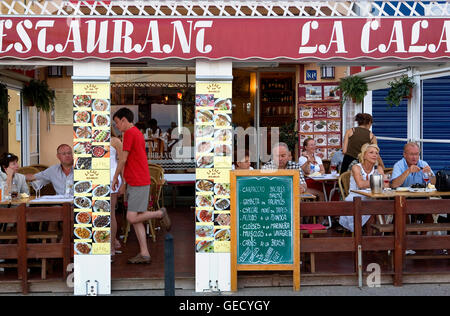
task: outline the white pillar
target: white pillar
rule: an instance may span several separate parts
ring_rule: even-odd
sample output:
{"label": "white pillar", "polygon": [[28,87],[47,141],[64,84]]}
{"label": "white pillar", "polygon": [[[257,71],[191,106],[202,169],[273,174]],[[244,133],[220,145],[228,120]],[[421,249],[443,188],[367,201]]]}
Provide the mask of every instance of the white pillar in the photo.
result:
{"label": "white pillar", "polygon": [[[106,251],[101,254],[81,255],[76,254],[74,257],[74,295],[91,295],[95,294],[102,295],[106,295],[111,294],[111,258],[109,254],[102,254],[110,251]],[[109,85],[110,77],[110,61],[87,61],[74,61],[73,66],[73,74],[72,78],[74,86],[80,83],[82,84],[87,83],[92,84],[101,83],[103,86],[105,83]],[[111,98],[106,91],[102,98]]]}
{"label": "white pillar", "polygon": [[411,77],[416,85],[413,89],[412,98],[408,100],[408,132],[407,136],[409,140],[417,142],[421,138],[421,124],[422,120],[421,103],[422,96],[420,75],[416,74],[412,74],[411,71],[408,75]]}
{"label": "white pillar", "polygon": [[[196,253],[196,292],[213,292],[217,291],[226,292],[231,290],[231,254],[229,253]],[[231,83],[232,79],[232,61],[213,61],[197,60],[196,65],[196,83],[198,84],[204,82],[224,82]]]}

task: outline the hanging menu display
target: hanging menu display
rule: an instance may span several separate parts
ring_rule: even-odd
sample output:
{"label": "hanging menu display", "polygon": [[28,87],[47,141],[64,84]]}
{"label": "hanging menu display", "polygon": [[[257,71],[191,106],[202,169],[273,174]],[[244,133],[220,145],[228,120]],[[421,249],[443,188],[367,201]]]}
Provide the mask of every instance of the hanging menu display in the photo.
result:
{"label": "hanging menu display", "polygon": [[196,173],[196,210],[195,215],[196,223],[195,236],[197,253],[225,253],[230,252],[230,184],[229,173],[232,166],[233,148],[232,143],[233,139],[232,122],[231,83],[209,82],[211,83],[196,83],[195,145]]}
{"label": "hanging menu display", "polygon": [[299,102],[298,106],[299,112],[299,128],[300,134],[299,143],[301,149],[304,141],[309,138],[314,139],[317,149],[316,154],[322,159],[331,159],[332,155],[342,147],[342,109],[340,101],[340,97],[336,94],[337,85],[329,84],[299,84]]}
{"label": "hanging menu display", "polygon": [[104,255],[110,254],[110,128],[110,83],[75,83],[73,101],[73,139],[74,163],[74,255]]}

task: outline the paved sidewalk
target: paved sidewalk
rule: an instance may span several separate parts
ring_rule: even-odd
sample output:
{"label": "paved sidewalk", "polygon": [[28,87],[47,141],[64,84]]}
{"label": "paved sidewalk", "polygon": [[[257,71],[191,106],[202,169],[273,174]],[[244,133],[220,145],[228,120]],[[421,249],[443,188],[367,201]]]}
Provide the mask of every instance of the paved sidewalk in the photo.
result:
{"label": "paved sidewalk", "polygon": [[[176,290],[176,296],[191,296],[196,297],[209,296],[207,297],[216,296],[229,297],[256,296],[266,297],[269,296],[450,296],[450,284],[415,284],[411,285],[404,285],[401,287],[395,287],[391,285],[384,285],[378,288],[374,288],[364,287],[360,289],[354,286],[308,286],[302,287],[300,292],[293,292],[290,287],[278,287],[248,288],[240,289],[235,293],[230,293],[226,292],[220,293],[197,293],[192,290]],[[113,291],[112,296],[164,296],[164,290],[134,290],[132,291]],[[72,293],[31,293],[27,296],[72,296]],[[0,294],[0,296],[15,296],[18,294]]]}

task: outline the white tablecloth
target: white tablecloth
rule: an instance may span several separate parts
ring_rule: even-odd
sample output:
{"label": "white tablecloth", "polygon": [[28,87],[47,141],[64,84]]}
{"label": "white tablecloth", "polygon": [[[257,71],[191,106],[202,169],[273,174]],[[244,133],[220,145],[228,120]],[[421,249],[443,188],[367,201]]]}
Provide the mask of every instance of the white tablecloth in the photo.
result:
{"label": "white tablecloth", "polygon": [[166,181],[167,182],[187,182],[191,181],[194,182],[196,177],[194,173],[189,173],[191,174],[164,174],[164,178]]}

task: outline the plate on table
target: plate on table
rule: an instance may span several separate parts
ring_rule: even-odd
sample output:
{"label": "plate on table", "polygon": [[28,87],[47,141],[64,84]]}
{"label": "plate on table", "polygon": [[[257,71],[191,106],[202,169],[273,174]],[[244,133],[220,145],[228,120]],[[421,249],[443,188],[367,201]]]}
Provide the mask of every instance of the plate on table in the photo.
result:
{"label": "plate on table", "polygon": [[425,188],[409,188],[409,190],[407,191],[414,193],[428,192],[427,191],[427,189]]}
{"label": "plate on table", "polygon": [[396,191],[402,192],[406,192],[409,191],[410,188],[408,187],[398,187],[397,186]]}

